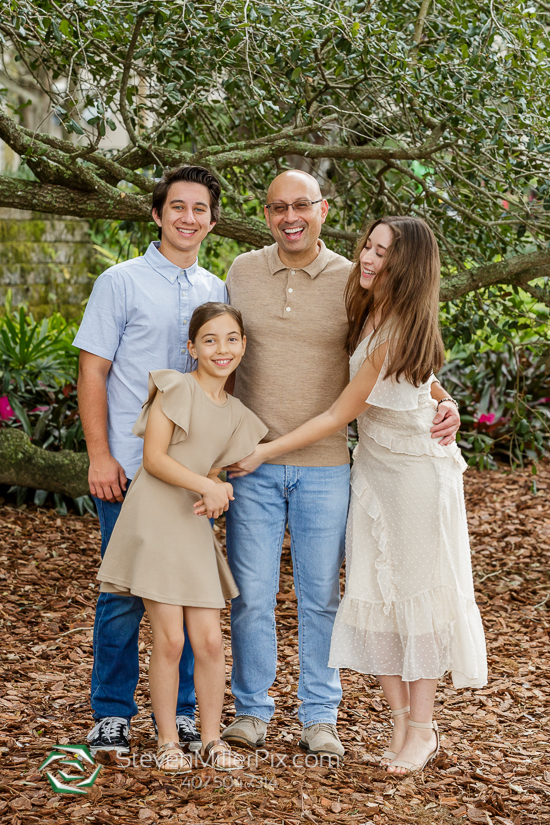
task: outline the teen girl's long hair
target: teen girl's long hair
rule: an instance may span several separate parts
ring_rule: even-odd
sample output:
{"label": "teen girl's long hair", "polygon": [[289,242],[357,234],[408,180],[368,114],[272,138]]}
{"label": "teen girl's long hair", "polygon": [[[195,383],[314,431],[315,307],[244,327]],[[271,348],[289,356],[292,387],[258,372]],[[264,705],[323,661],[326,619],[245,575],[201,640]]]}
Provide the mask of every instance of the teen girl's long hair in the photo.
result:
{"label": "teen girl's long hair", "polygon": [[[438,324],[440,269],[439,249],[434,234],[422,219],[405,216],[390,216],[371,222],[359,242],[345,292],[345,301],[349,325],[349,329],[345,347],[350,355],[357,348],[367,316],[380,317],[373,339],[380,341],[388,336],[390,341],[387,377],[393,376],[398,382],[401,376],[416,386],[427,381],[432,372],[437,372],[444,363],[444,348]],[[369,290],[360,285],[361,267],[359,256],[374,228],[382,223],[388,225],[394,238],[385,253],[383,267],[376,275]]]}

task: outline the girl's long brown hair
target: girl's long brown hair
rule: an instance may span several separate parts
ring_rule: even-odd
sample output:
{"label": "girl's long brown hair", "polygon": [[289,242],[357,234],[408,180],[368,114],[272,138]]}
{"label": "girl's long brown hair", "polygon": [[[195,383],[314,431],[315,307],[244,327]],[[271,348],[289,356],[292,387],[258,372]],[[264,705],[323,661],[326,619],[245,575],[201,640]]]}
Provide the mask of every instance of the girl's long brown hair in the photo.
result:
{"label": "girl's long brown hair", "polygon": [[[418,218],[405,216],[390,216],[371,222],[359,242],[345,292],[345,299],[349,328],[345,346],[349,354],[353,353],[359,342],[367,316],[381,317],[376,329],[378,339],[387,332],[390,339],[389,363],[386,375],[399,379],[401,375],[416,386],[427,381],[431,373],[440,369],[444,361],[444,347],[438,325],[440,266],[439,251],[434,234],[424,221]],[[394,237],[384,256],[384,264],[373,280],[371,288],[365,289],[360,285],[361,267],[359,256],[373,230],[380,224],[388,225]]]}

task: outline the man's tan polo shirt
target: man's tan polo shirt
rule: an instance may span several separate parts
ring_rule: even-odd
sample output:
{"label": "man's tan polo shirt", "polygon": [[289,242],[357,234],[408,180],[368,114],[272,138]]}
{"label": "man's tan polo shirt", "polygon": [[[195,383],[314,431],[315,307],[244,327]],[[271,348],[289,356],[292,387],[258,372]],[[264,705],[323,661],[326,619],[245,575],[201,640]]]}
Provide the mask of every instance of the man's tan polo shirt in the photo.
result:
{"label": "man's tan polo shirt", "polygon": [[[347,385],[349,378],[348,357],[344,347],[348,326],[343,297],[351,265],[347,259],[331,251],[320,241],[319,255],[311,264],[301,269],[289,269],[280,261],[277,244],[237,256],[230,269],[226,282],[231,304],[242,312],[248,347],[236,375],[235,395],[270,428],[265,441],[270,441],[286,433],[329,408]],[[275,459],[269,463],[305,466],[338,466],[349,462],[346,433],[342,431],[318,443]]]}

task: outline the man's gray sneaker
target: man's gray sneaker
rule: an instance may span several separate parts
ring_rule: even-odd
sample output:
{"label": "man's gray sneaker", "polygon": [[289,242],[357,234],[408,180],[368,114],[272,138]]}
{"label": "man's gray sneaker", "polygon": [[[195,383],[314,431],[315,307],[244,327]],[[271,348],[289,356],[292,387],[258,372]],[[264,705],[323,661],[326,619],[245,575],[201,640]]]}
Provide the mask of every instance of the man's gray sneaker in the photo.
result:
{"label": "man's gray sneaker", "polygon": [[129,736],[129,725],[126,719],[121,717],[103,717],[95,726],[87,736],[90,751],[93,756],[100,751],[115,751],[119,754],[125,754],[130,753]]}
{"label": "man's gray sneaker", "polygon": [[[194,721],[190,717],[183,715],[177,715],[175,719],[179,742],[183,749],[187,749],[192,752],[197,752],[201,750],[202,745],[200,736],[197,731]],[[155,718],[152,716],[156,738],[158,738],[158,732]]]}
{"label": "man's gray sneaker", "polygon": [[229,743],[253,749],[263,746],[266,740],[267,723],[256,717],[245,715],[235,717],[237,718],[221,733],[221,739]]}
{"label": "man's gray sneaker", "polygon": [[343,757],[345,751],[337,733],[336,726],[328,723],[317,723],[303,729],[300,743],[299,744],[301,748],[312,754],[325,754],[339,757]]}

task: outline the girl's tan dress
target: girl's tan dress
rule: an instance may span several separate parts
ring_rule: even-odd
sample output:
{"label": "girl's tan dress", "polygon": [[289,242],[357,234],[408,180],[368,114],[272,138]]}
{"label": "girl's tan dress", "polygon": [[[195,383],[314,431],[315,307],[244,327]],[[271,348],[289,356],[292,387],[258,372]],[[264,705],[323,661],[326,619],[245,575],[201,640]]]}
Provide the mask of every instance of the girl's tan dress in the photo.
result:
{"label": "girl's tan dress", "polygon": [[[193,504],[201,497],[198,493],[167,483],[148,473],[141,464],[132,482],[97,576],[101,583],[100,591],[138,596],[162,603],[211,608],[223,608],[226,600],[239,595],[234,580],[207,518],[193,515]],[[237,399],[229,395],[224,405],[218,405],[212,401],[192,375],[170,370],[158,370],[149,374],[149,396],[133,429],[135,436],[143,437],[150,407],[158,390],[162,393],[161,405],[164,413],[175,425],[167,454],[195,473],[206,476],[211,468],[227,466],[249,455],[269,429]]]}

